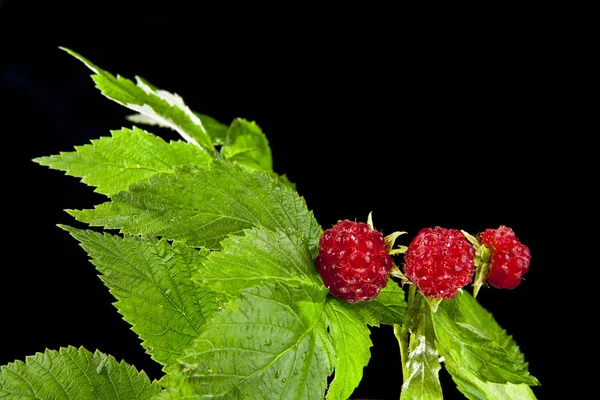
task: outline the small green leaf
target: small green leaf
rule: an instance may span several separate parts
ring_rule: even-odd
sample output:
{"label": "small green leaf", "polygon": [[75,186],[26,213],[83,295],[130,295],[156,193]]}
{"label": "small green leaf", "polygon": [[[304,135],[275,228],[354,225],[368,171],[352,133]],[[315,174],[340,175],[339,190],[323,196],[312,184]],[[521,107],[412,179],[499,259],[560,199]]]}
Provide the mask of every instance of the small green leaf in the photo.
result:
{"label": "small green leaf", "polygon": [[167,241],[151,238],[128,237],[123,238],[105,233],[101,234],[90,230],[83,230],[61,225],[67,231],[76,239],[92,259],[91,263],[96,266],[102,280],[117,300],[115,306],[143,341],[142,345],[155,361],[163,365],[174,364],[185,348],[189,347],[195,338],[199,336],[204,324],[218,309],[226,299],[224,296],[197,284],[190,279],[192,275],[206,255],[175,241],[171,246]]}
{"label": "small green leaf", "polygon": [[282,182],[265,172],[251,172],[227,161],[213,160],[209,168],[181,167],[172,174],[163,174],[150,178],[148,182],[131,186],[127,193],[118,193],[112,197],[112,202],[103,203],[92,210],[69,210],[68,212],[80,221],[96,226],[103,226],[109,229],[120,229],[122,233],[149,236],[162,236],[168,239],[183,240],[192,246],[219,249],[221,241],[231,235],[243,234],[244,229],[261,226],[274,231],[280,230],[284,232],[293,231],[306,239],[311,252],[315,252],[322,229],[306,206],[304,199]]}
{"label": "small green leaf", "polygon": [[391,325],[403,322],[406,305],[405,293],[401,286],[393,280],[389,279],[386,286],[382,289],[377,297],[370,301],[353,303],[347,303],[346,306],[355,309],[362,314],[364,319],[369,325],[378,327],[382,324]]}
{"label": "small green leaf", "polygon": [[82,182],[97,187],[96,191],[110,196],[121,191],[126,191],[130,185],[141,182],[161,173],[172,173],[175,165],[191,165],[208,166],[210,155],[196,146],[180,141],[174,141],[167,143],[162,139],[135,126],[132,130],[124,129],[112,131],[112,137],[105,137],[92,141],[91,145],[75,146],[76,152],[62,152],[58,155],[35,158],[34,162],[52,169],[65,171],[67,175],[82,178]]}
{"label": "small green leaf", "polygon": [[70,346],[59,350],[50,350],[26,357],[25,362],[17,361],[0,367],[0,399],[47,399],[60,400],[93,399],[138,400],[149,399],[160,393],[161,389],[158,383],[150,381],[144,372],[138,372],[134,367],[123,362],[118,362],[111,356],[96,351],[92,353],[85,349]]}
{"label": "small green leaf", "polygon": [[204,148],[212,154],[214,150],[211,138],[206,131],[197,115],[184,103],[182,98],[148,84],[144,79],[137,77],[137,85],[131,81],[120,76],[115,76],[108,72],[103,70],[84,57],[69,49],[60,47],[65,51],[82,62],[94,72],[92,78],[103,95],[121,105],[155,120],[160,124],[168,126],[175,130],[187,141]]}
{"label": "small green leaf", "polygon": [[370,331],[362,315],[353,308],[346,306],[350,303],[344,303],[329,295],[325,308],[331,335],[337,356],[335,364],[335,376],[328,390],[326,398],[330,400],[347,400],[361,381],[364,368],[368,363],[371,356],[370,351],[372,344],[370,337]]}
{"label": "small green leaf", "polygon": [[490,382],[535,385],[539,384],[538,380],[528,372],[528,366],[518,348],[511,337],[507,335],[503,329],[497,325],[492,316],[467,292],[463,290],[456,295],[452,300],[443,301],[436,312],[431,314],[438,342],[438,350],[442,356],[451,358],[479,379]]}
{"label": "small green leaf", "polygon": [[220,122],[216,119],[210,116],[196,112],[194,112],[200,119],[207,132],[208,132],[212,140],[215,145],[221,145],[225,142],[227,133],[229,126]]}
{"label": "small green leaf", "polygon": [[448,355],[444,362],[446,368],[451,375],[458,388],[468,399],[475,400],[535,400],[536,398],[530,386],[524,383],[520,384],[515,384],[509,383],[503,384],[483,381],[478,378],[468,370],[460,365],[462,364]]}
{"label": "small green leaf", "polygon": [[167,390],[159,399],[202,398],[225,399],[323,399],[327,383],[327,377],[332,372],[334,351],[331,341],[326,334],[327,322],[324,309],[327,290],[323,287],[319,289],[312,285],[295,287],[282,284],[258,286],[244,290],[207,324],[203,333],[180,360],[181,366],[177,369],[172,368],[169,377],[163,381]]}
{"label": "small green leaf", "polygon": [[282,231],[270,231],[263,228],[254,228],[245,231],[245,236],[232,236],[226,239],[221,243],[224,250],[211,253],[193,278],[210,287],[234,296],[247,287],[261,285],[266,283],[289,282],[294,285],[300,283],[324,287],[314,263],[313,257],[306,240],[293,231],[286,233]]}
{"label": "small green leaf", "polygon": [[443,399],[442,388],[439,379],[439,371],[441,367],[439,360],[439,356],[435,342],[435,334],[432,321],[430,308],[427,302],[420,300],[418,309],[412,322],[412,330],[409,341],[408,355],[407,359],[402,361],[405,363],[405,372],[404,383],[402,387],[400,399],[403,400],[418,399],[427,400],[439,400]]}
{"label": "small green leaf", "polygon": [[221,147],[221,152],[227,159],[238,162],[252,170],[272,171],[272,159],[271,150],[267,139],[262,131],[255,122],[249,122],[240,118],[236,118],[232,123],[227,133],[227,138],[225,144]]}

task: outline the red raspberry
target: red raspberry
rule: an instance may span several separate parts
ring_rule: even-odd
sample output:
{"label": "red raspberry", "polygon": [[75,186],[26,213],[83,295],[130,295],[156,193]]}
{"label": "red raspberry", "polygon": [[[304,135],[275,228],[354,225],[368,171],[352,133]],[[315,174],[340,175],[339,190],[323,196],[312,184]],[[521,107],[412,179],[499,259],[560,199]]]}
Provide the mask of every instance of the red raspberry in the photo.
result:
{"label": "red raspberry", "polygon": [[421,229],[409,245],[404,255],[405,259],[404,268],[406,277],[415,284],[424,295],[430,298],[437,298],[450,299],[454,297],[458,290],[468,284],[472,279],[475,269],[474,265],[475,247],[468,241],[460,230],[436,227]]}
{"label": "red raspberry", "polygon": [[366,223],[343,220],[337,223],[331,228],[325,230],[320,239],[318,255],[315,262],[324,283],[329,289],[329,293],[344,300],[352,303],[371,300],[377,296],[382,288],[386,286],[393,263],[387,249],[383,235]]}
{"label": "red raspberry", "polygon": [[504,289],[512,289],[517,287],[520,283],[523,275],[528,272],[530,263],[531,255],[529,248],[521,243],[516,237],[512,229],[503,225],[496,229],[486,229],[480,236],[481,244],[487,247],[490,252],[490,271],[487,277],[487,282],[494,287]]}

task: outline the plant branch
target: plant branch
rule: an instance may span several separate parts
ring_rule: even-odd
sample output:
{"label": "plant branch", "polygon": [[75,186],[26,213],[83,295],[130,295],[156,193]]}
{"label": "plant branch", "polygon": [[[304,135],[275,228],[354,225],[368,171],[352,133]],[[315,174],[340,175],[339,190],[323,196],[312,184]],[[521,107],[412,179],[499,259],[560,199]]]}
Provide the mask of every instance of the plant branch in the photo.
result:
{"label": "plant branch", "polygon": [[407,304],[407,306],[402,325],[394,324],[394,333],[399,343],[403,378],[403,383],[407,378],[408,371],[406,371],[409,353],[409,336],[414,326],[416,317],[420,306],[420,302],[418,296],[415,296],[416,292],[416,285],[409,285]]}

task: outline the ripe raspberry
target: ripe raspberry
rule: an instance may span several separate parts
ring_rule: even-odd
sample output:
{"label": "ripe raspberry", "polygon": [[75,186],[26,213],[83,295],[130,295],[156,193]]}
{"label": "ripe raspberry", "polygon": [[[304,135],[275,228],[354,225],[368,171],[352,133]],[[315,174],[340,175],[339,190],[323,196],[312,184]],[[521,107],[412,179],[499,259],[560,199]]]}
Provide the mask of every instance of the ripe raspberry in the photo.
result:
{"label": "ripe raspberry", "polygon": [[328,287],[331,294],[351,303],[370,300],[376,297],[382,288],[386,286],[393,263],[387,250],[385,240],[382,234],[366,223],[343,220],[337,223],[331,228],[325,230],[320,239],[318,255],[315,262],[324,283]]}
{"label": "ripe raspberry", "polygon": [[421,229],[409,245],[404,255],[405,259],[404,268],[406,277],[415,284],[426,297],[449,299],[454,297],[458,290],[468,284],[472,279],[475,269],[474,265],[475,247],[468,241],[460,230],[437,227]]}
{"label": "ripe raspberry", "polygon": [[512,229],[503,225],[496,229],[486,229],[480,236],[481,244],[487,247],[490,252],[490,271],[487,277],[487,282],[494,287],[504,289],[512,289],[517,287],[520,283],[523,275],[528,272],[530,263],[531,255],[529,248],[521,243],[516,237]]}

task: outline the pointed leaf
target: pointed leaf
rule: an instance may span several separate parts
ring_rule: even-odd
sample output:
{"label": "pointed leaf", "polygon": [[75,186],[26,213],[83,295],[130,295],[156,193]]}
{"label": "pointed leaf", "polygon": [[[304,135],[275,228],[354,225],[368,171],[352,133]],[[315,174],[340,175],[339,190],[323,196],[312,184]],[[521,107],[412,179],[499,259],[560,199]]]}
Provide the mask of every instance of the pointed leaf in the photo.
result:
{"label": "pointed leaf", "polygon": [[535,400],[536,398],[530,386],[524,383],[516,385],[511,383],[502,384],[482,381],[469,371],[461,366],[461,363],[457,362],[451,357],[446,357],[444,363],[447,369],[451,375],[458,388],[468,399],[475,400]]}
{"label": "pointed leaf", "polygon": [[432,317],[436,335],[438,339],[438,349],[441,355],[450,357],[460,363],[462,367],[474,374],[479,379],[499,383],[507,383],[535,385],[539,384],[536,378],[529,374],[527,367],[518,348],[510,336],[506,335],[493,319],[467,291],[461,291],[451,300],[442,302]]}
{"label": "pointed leaf", "polygon": [[246,289],[207,324],[204,332],[185,356],[180,359],[181,367],[177,370],[172,370],[169,379],[165,380],[167,391],[160,399],[201,398],[226,399],[323,399],[328,377],[333,367],[333,350],[331,342],[326,335],[326,321],[324,307],[327,289],[315,290],[314,286],[293,287],[288,285],[278,284]]}
{"label": "pointed leaf", "polygon": [[238,294],[242,289],[267,283],[287,282],[294,283],[312,284],[318,287],[323,287],[322,281],[315,266],[312,254],[305,239],[293,231],[286,233],[282,231],[270,231],[263,228],[254,228],[245,231],[245,236],[232,236],[226,239],[222,243],[223,250],[211,253],[206,259],[194,278],[210,287],[233,296]]}
{"label": "pointed leaf", "polygon": [[185,140],[208,150],[211,154],[214,150],[211,139],[202,124],[200,119],[183,101],[179,96],[162,90],[158,90],[143,79],[137,77],[137,85],[131,81],[120,76],[115,76],[95,65],[86,58],[67,48],[60,48],[82,62],[95,73],[91,77],[104,96],[132,110],[145,115],[150,118],[157,120],[162,125],[166,125],[177,131]]}
{"label": "pointed leaf", "polygon": [[261,226],[271,230],[294,231],[306,239],[312,253],[316,249],[322,229],[306,206],[305,200],[283,183],[264,172],[250,172],[240,167],[223,160],[214,160],[208,169],[189,167],[179,168],[172,174],[163,174],[151,178],[149,182],[132,186],[127,193],[119,193],[112,197],[112,202],[103,203],[92,210],[69,211],[75,218],[92,226],[103,226],[109,229],[120,229],[122,233],[152,236],[163,236],[168,239],[184,240],[194,247],[220,248],[220,242],[231,234],[243,234],[244,229]]}
{"label": "pointed leaf", "polygon": [[123,238],[105,233],[101,234],[90,230],[83,230],[60,225],[76,239],[91,258],[91,262],[101,274],[100,277],[117,300],[115,306],[143,341],[142,345],[152,357],[156,361],[163,365],[172,365],[200,333],[203,326],[225,299],[223,296],[193,282],[190,278],[206,255],[175,241],[172,246],[164,240],[149,238],[129,237]]}
{"label": "pointed leaf", "polygon": [[221,153],[228,159],[238,162],[251,169],[266,171],[272,171],[272,159],[271,150],[267,139],[262,131],[255,122],[249,122],[240,118],[236,118],[228,129],[226,142],[221,149]]}
{"label": "pointed leaf", "polygon": [[370,337],[370,331],[363,317],[356,309],[346,306],[350,303],[343,303],[330,295],[326,304],[326,311],[331,335],[337,356],[335,364],[335,376],[328,390],[327,395],[328,400],[347,400],[361,381],[364,368],[368,363],[371,356],[370,351],[372,344]]}
{"label": "pointed leaf", "polygon": [[18,361],[0,367],[0,399],[47,399],[60,400],[93,399],[138,400],[149,399],[160,393],[161,387],[156,383],[151,382],[143,371],[139,373],[134,367],[122,362],[118,362],[111,356],[98,352],[92,353],[83,348],[69,347],[58,350],[50,350],[26,357],[25,362]]}
{"label": "pointed leaf", "polygon": [[75,146],[76,152],[62,152],[58,155],[35,158],[34,162],[52,169],[65,171],[67,175],[82,178],[82,182],[97,187],[97,192],[111,196],[120,191],[126,191],[129,186],[135,183],[144,181],[161,173],[172,173],[175,165],[192,165],[207,166],[211,156],[206,152],[193,145],[179,141],[167,143],[162,139],[135,126],[132,130],[126,129],[112,131],[112,137],[105,137],[92,141],[91,145]]}

